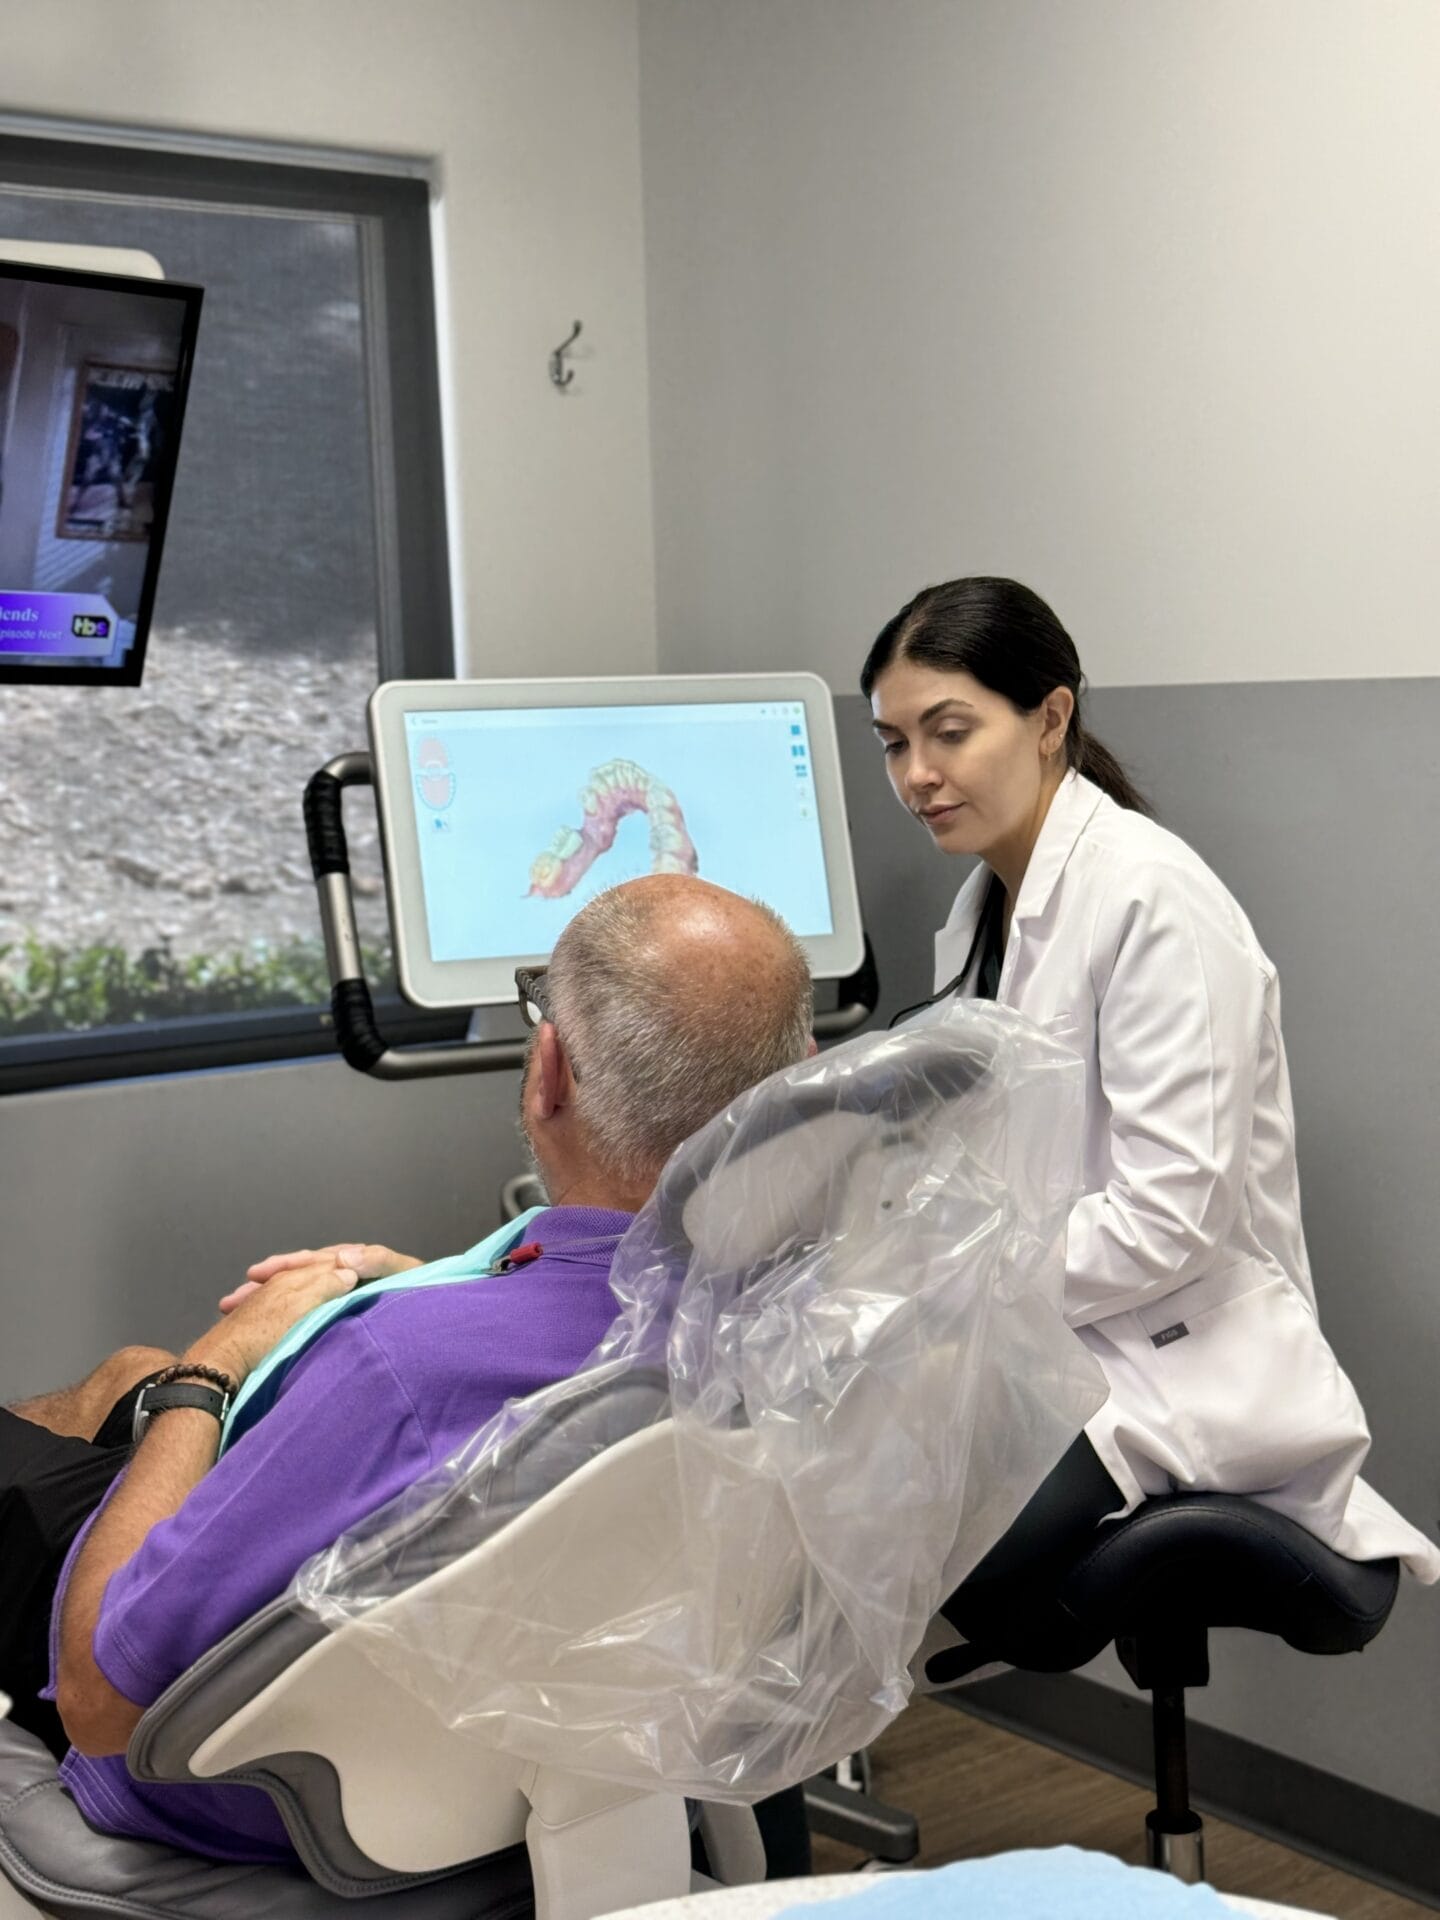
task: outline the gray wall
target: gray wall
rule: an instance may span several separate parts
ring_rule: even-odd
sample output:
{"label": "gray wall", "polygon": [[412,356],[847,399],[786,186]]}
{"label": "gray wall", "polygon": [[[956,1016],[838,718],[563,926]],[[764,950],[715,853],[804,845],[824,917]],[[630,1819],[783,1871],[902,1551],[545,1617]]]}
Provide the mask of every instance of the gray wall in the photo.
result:
{"label": "gray wall", "polygon": [[118,1344],[183,1345],[214,1320],[216,1299],[238,1281],[246,1264],[270,1252],[352,1238],[378,1240],[429,1258],[470,1245],[497,1224],[499,1184],[525,1164],[513,1123],[517,1086],[509,1074],[384,1087],[329,1059],[24,1094],[0,1101],[0,1212],[5,1222],[4,1291],[0,1316],[0,1400],[17,1398],[77,1377]]}

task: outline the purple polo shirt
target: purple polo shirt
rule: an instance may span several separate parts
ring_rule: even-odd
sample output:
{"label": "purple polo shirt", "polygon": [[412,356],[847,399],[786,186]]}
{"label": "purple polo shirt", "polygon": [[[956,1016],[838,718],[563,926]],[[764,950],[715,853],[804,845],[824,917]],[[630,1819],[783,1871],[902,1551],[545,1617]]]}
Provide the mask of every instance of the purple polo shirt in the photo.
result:
{"label": "purple polo shirt", "polygon": [[[573,1375],[603,1338],[618,1309],[607,1282],[611,1261],[631,1215],[592,1208],[553,1208],[531,1221],[524,1238],[542,1244],[542,1257],[513,1273],[376,1296],[374,1305],[327,1328],[291,1368],[270,1411],[226,1452],[171,1518],[158,1524],[106,1587],[94,1639],[95,1661],[112,1686],[137,1705],[148,1706],[200,1656],[285,1589],[303,1562],[452,1455],[507,1401]],[[103,1831],[155,1841],[228,1862],[291,1863],[297,1858],[270,1797],[255,1787],[145,1784],[130,1777],[123,1755],[87,1759],[72,1748],[61,1766],[61,1776],[86,1817]],[[52,1616],[52,1661],[64,1591],[83,1533],[61,1575]]]}

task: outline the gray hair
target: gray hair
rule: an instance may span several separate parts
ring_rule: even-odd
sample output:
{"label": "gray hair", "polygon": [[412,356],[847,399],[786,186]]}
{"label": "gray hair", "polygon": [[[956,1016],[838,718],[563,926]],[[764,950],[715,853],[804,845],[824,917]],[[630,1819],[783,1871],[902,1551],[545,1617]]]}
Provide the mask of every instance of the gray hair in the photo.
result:
{"label": "gray hair", "polygon": [[666,962],[654,904],[624,887],[599,895],[566,928],[553,952],[546,980],[556,1027],[579,1071],[574,1107],[591,1152],[606,1169],[627,1182],[653,1178],[678,1146],[744,1091],[807,1055],[812,1030],[813,994],[808,960],[802,945],[778,914],[760,902],[747,903],[775,934],[773,962],[766,966],[763,954],[722,992],[687,973],[674,955]]}

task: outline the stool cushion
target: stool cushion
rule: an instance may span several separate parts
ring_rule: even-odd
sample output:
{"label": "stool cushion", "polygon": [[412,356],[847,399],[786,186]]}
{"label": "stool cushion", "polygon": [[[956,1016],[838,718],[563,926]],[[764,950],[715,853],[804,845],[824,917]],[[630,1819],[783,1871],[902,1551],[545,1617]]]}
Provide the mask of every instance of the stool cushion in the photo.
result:
{"label": "stool cushion", "polygon": [[58,1920],[95,1920],[96,1913],[125,1916],[132,1920],[310,1920],[410,1920],[523,1920],[534,1912],[531,1878],[526,1850],[518,1847],[449,1877],[370,1896],[360,1904],[320,1887],[298,1867],[225,1864],[152,1843],[106,1835],[89,1824],[61,1784],[55,1759],[38,1739],[7,1721],[0,1721],[0,1873],[17,1891]]}
{"label": "stool cushion", "polygon": [[1102,1524],[1085,1548],[1052,1578],[1030,1584],[1018,1573],[1002,1593],[987,1593],[979,1604],[969,1605],[963,1586],[946,1606],[946,1615],[975,1646],[1012,1665],[1038,1671],[1066,1671],[1086,1663],[1114,1639],[1161,1629],[1243,1627],[1276,1635],[1301,1651],[1325,1655],[1357,1651],[1378,1633],[1392,1607],[1400,1573],[1395,1559],[1364,1563],[1345,1560],[1293,1521],[1245,1497],[1193,1493],[1148,1501],[1124,1520]]}

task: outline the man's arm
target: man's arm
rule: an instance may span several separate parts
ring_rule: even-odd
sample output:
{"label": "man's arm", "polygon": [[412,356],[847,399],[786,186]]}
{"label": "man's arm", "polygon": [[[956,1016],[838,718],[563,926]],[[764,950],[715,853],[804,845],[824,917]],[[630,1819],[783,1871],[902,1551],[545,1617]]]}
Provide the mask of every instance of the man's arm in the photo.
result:
{"label": "man's arm", "polygon": [[[95,1757],[124,1751],[143,1709],[111,1685],[94,1659],[94,1636],[106,1588],[114,1574],[130,1560],[155,1525],[173,1516],[216,1461],[220,1424],[202,1409],[173,1408],[153,1417],[120,1485],[91,1530],[73,1569],[62,1610],[56,1703],[68,1738],[80,1752]],[[288,1271],[258,1291],[187,1350],[181,1361],[217,1368],[229,1374],[237,1386],[278,1340],[313,1307],[351,1290],[357,1282],[354,1270],[330,1262]]]}
{"label": "man's arm", "polygon": [[68,1739],[82,1753],[93,1756],[123,1752],[143,1710],[113,1688],[95,1663],[92,1641],[105,1589],[113,1573],[126,1563],[155,1524],[173,1515],[216,1459],[221,1428],[214,1417],[201,1409],[175,1408],[153,1418],[120,1486],[93,1527],[73,1571],[62,1610],[57,1705]]}

